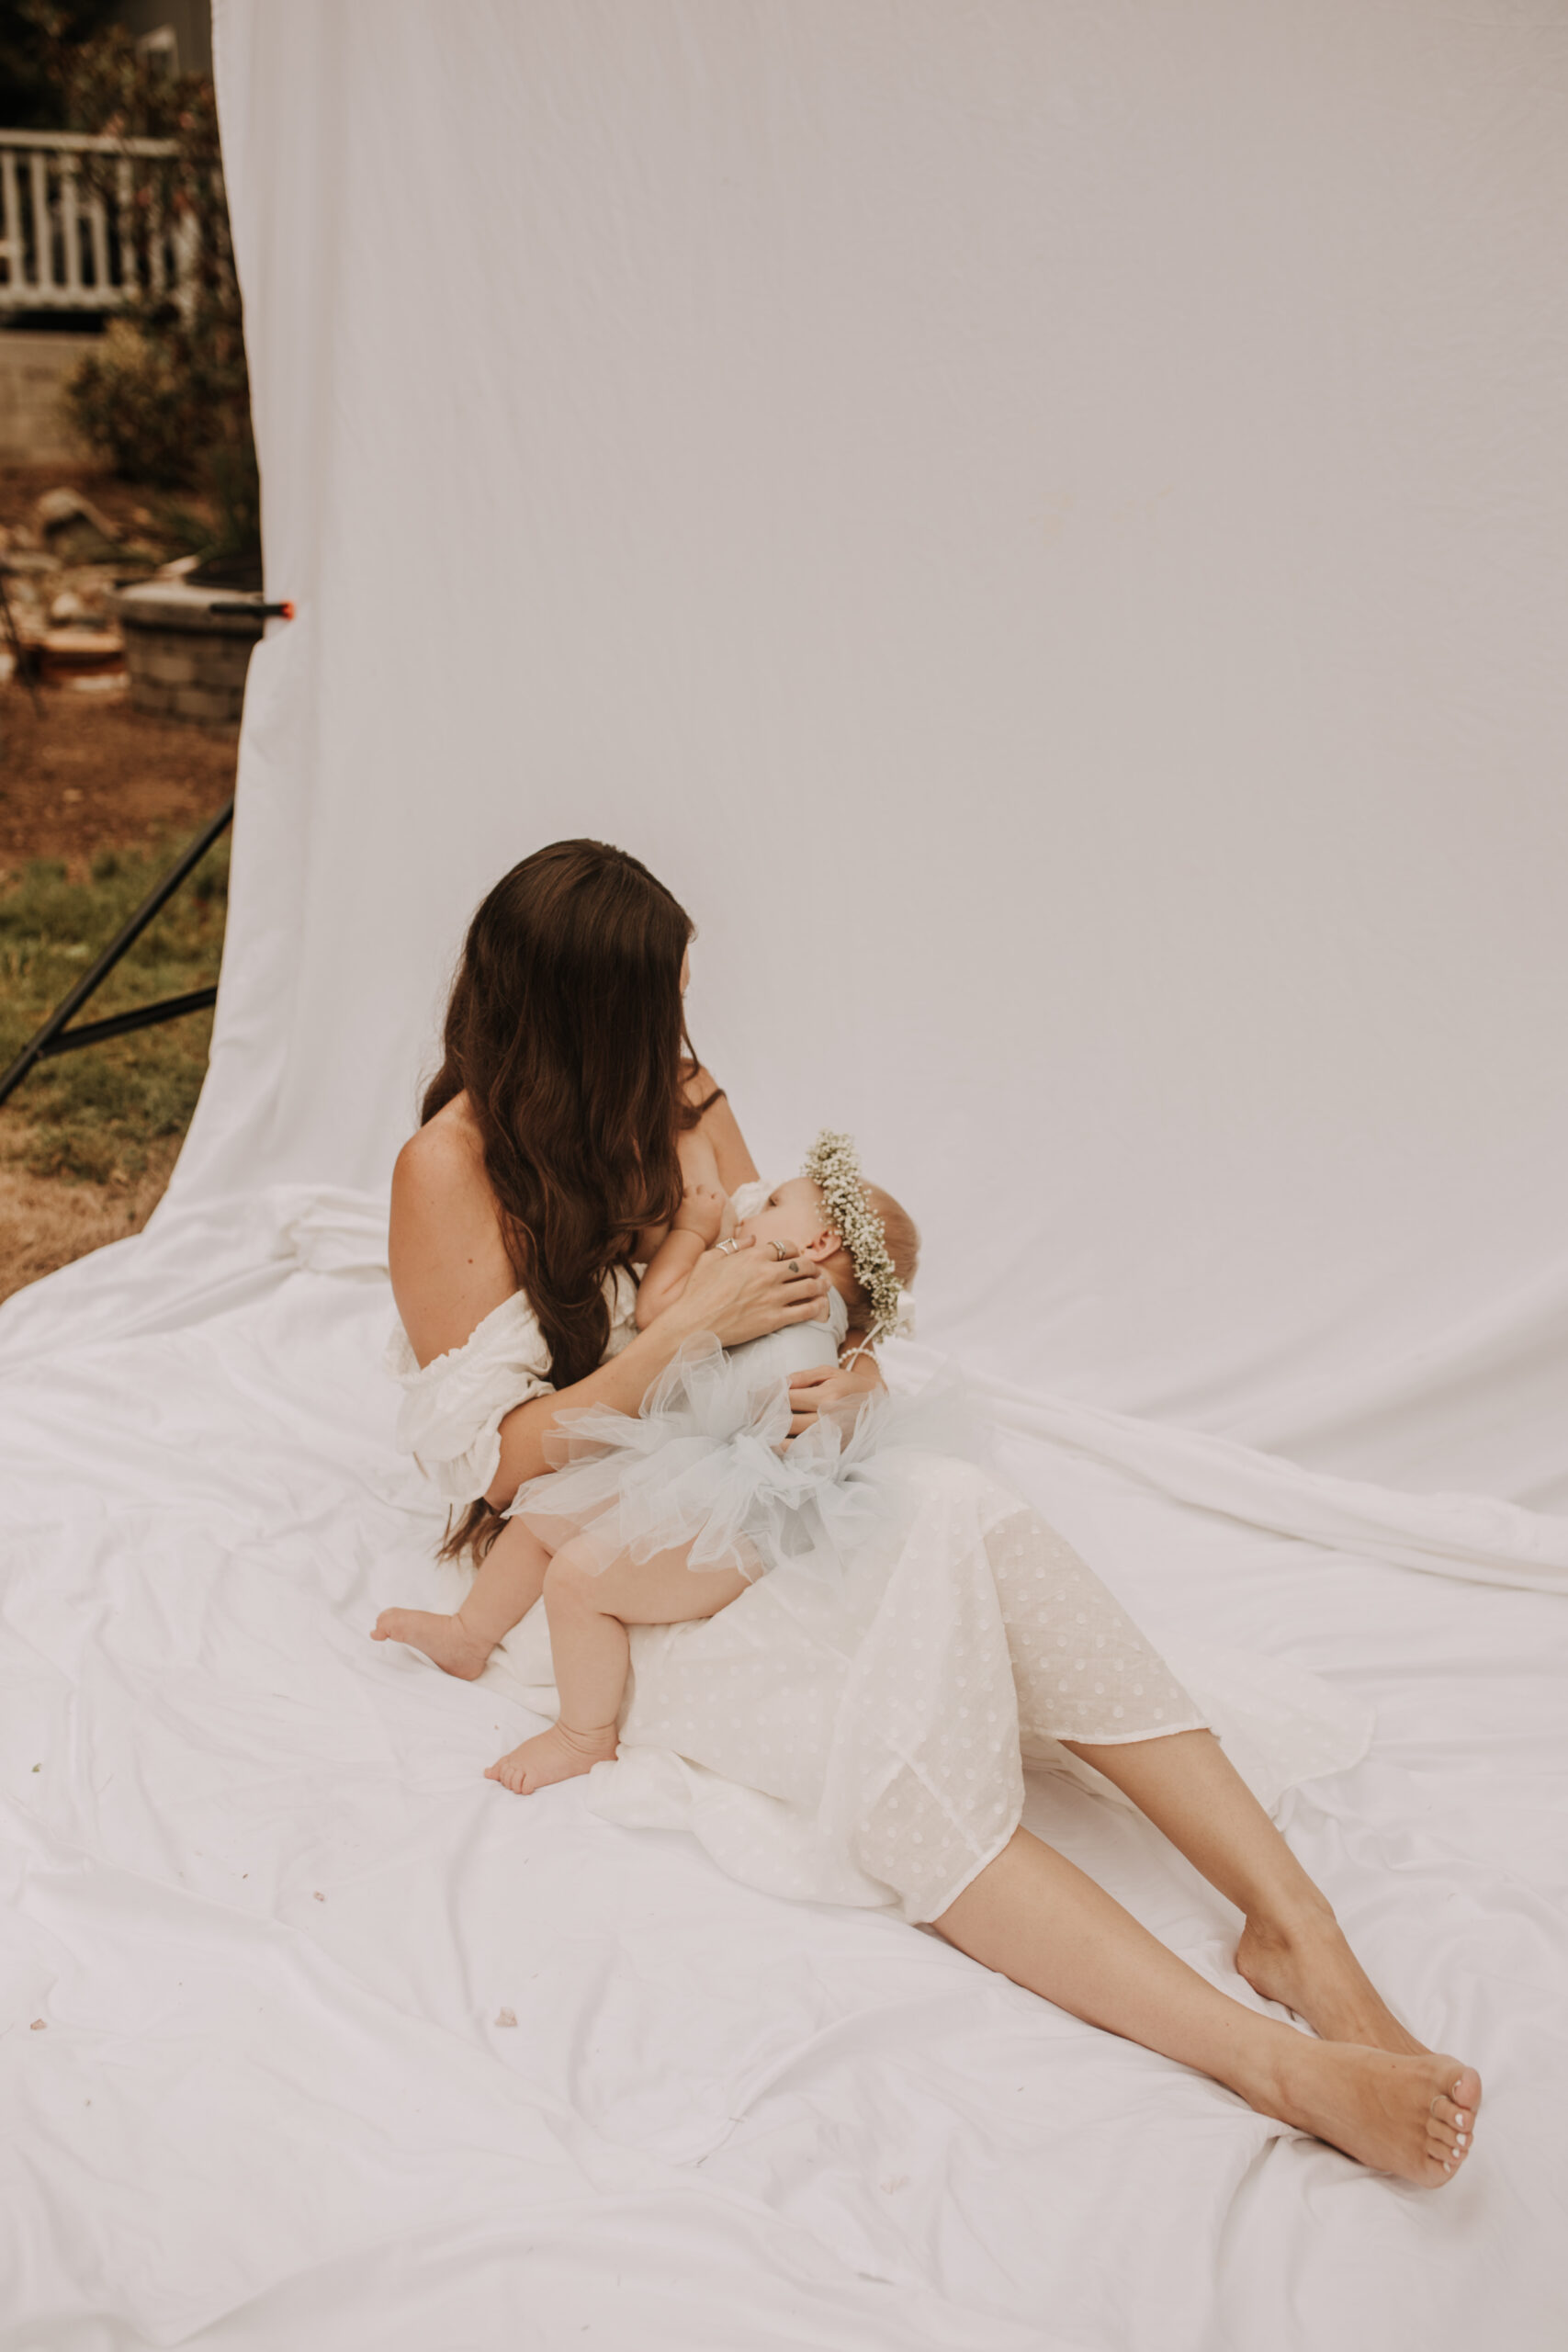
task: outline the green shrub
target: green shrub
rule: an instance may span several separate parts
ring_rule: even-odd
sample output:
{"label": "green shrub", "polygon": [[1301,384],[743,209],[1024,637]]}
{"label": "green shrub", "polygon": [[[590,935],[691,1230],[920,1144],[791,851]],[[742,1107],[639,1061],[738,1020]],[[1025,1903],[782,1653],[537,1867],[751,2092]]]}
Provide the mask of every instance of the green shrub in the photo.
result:
{"label": "green shrub", "polygon": [[76,434],[120,476],[170,491],[191,484],[200,444],[193,441],[189,406],[175,357],[166,345],[152,340],[135,322],[118,319],[109,324],[100,351],[85,356],[68,379],[62,393],[63,404]]}

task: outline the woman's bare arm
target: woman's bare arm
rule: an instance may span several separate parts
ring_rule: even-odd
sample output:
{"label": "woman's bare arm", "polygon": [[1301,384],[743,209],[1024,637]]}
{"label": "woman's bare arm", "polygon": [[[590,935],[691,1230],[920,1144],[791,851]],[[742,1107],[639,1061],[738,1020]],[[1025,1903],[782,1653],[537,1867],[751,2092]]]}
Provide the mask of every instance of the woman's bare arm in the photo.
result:
{"label": "woman's bare arm", "polygon": [[563,1408],[599,1402],[636,1416],[648,1389],[692,1332],[711,1331],[727,1347],[795,1323],[820,1319],[828,1279],[806,1264],[798,1273],[746,1245],[733,1256],[709,1251],[697,1262],[680,1299],[620,1352],[577,1385],[517,1407],[500,1425],[502,1458],[486,1498],[498,1508],[509,1501],[524,1480],[550,1468],[545,1442]]}
{"label": "woman's bare arm", "polygon": [[[457,1102],[442,1113],[405,1146],[394,1171],[389,1252],[394,1296],[416,1357],[423,1365],[465,1342],[478,1323],[517,1287],[474,1130]],[[708,1329],[727,1346],[820,1315],[827,1279],[810,1267],[798,1273],[751,1249],[730,1255],[707,1254],[694,1270],[681,1300],[618,1354],[578,1384],[516,1407],[501,1423],[501,1464],[487,1498],[499,1507],[511,1499],[520,1483],[549,1467],[544,1444],[558,1412],[570,1406],[603,1403],[635,1415],[649,1386],[691,1331]]]}

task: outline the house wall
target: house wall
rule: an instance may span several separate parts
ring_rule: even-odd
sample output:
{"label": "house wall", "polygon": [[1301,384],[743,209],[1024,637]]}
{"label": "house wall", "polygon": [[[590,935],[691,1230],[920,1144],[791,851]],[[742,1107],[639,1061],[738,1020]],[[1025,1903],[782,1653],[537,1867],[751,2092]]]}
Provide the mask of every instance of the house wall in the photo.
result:
{"label": "house wall", "polygon": [[0,463],[81,462],[85,453],[70,433],[61,410],[59,390],[65,377],[84,355],[98,346],[99,337],[93,333],[0,331]]}
{"label": "house wall", "polygon": [[120,22],[138,38],[168,26],[175,31],[177,43],[178,71],[210,75],[212,71],[210,0],[127,0],[117,13]]}

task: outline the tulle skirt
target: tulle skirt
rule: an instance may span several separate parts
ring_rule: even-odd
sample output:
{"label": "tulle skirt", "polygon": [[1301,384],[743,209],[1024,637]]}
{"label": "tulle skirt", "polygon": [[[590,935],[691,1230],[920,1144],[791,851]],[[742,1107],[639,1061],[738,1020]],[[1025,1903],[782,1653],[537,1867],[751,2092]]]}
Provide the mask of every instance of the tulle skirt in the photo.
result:
{"label": "tulle skirt", "polygon": [[874,1526],[877,1505],[876,1462],[890,1450],[915,1446],[929,1453],[970,1455],[975,1450],[973,1424],[955,1383],[933,1382],[913,1400],[874,1392],[858,1404],[831,1407],[787,1446],[791,1412],[786,1382],[749,1379],[745,1357],[729,1358],[712,1333],[688,1339],[632,1417],[603,1405],[566,1409],[546,1446],[555,1468],[521,1487],[509,1510],[557,1549],[576,1537],[587,1566],[601,1571],[626,1558],[639,1563],[683,1547],[693,1572],[736,1569],[750,1581],[773,1568],[835,1581]]}

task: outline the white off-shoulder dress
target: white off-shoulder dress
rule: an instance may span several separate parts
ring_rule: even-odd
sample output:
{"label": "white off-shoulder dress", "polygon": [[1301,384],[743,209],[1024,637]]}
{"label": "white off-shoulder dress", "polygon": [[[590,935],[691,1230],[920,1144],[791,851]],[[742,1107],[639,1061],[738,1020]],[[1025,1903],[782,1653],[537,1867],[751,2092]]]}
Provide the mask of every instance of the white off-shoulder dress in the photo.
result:
{"label": "white off-shoulder dress", "polygon": [[[915,1923],[935,1919],[1010,1838],[1021,1815],[1025,1758],[1064,1763],[1063,1740],[1115,1745],[1211,1726],[1211,1720],[1093,1572],[1032,1507],[974,1463],[914,1444],[880,1445],[870,1466],[875,1507],[860,1514],[856,1541],[831,1578],[770,1567],[736,1601],[705,1622],[631,1629],[632,1678],[622,1716],[620,1756],[589,1775],[588,1803],[598,1815],[626,1825],[689,1829],[732,1875],[784,1896],[897,1908]],[[499,1464],[501,1420],[519,1404],[550,1392],[547,1346],[525,1295],[518,1292],[483,1319],[464,1345],[421,1369],[400,1325],[387,1360],[403,1392],[397,1433],[446,1503],[462,1506],[485,1492]],[[1343,1721],[1328,1720],[1276,1677],[1268,1716],[1290,1753],[1264,1763],[1262,1779],[1277,1783],[1351,1760],[1366,1739]],[[542,1707],[552,1703],[543,1607],[507,1643],[518,1673]],[[606,1361],[634,1337],[635,1283],[620,1271],[605,1279],[612,1322]]]}

